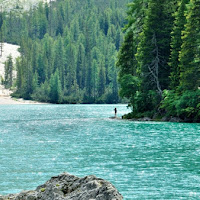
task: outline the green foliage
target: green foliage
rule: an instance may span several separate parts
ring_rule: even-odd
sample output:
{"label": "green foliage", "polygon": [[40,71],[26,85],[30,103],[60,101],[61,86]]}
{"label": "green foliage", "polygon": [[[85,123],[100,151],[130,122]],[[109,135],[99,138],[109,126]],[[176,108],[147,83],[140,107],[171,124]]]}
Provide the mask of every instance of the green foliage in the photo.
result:
{"label": "green foliage", "polygon": [[133,76],[136,72],[136,58],[135,60],[134,56],[136,52],[136,48],[134,48],[134,41],[133,34],[132,30],[130,31],[128,31],[126,35],[123,43],[118,54],[118,57],[117,66],[120,67],[119,76],[119,80],[120,82],[120,78],[127,74],[132,74]]}
{"label": "green foliage", "polygon": [[130,8],[128,12],[128,23],[125,27],[126,32],[124,41],[119,52],[118,57],[117,65],[120,69],[119,74],[119,81],[121,85],[120,96],[130,98],[130,104],[133,110],[132,115],[136,117],[148,115],[149,116],[158,109],[159,102],[162,98],[162,90],[169,87],[169,76],[170,72],[168,64],[170,52],[170,35],[173,23],[173,1],[150,0],[148,1],[135,1],[129,5]]}
{"label": "green foliage", "polygon": [[37,8],[22,12],[19,16],[18,12],[3,13],[4,19],[2,27],[4,34],[4,40],[8,42],[19,44],[22,57],[17,62],[17,89],[14,95],[25,98],[54,103],[90,103],[101,102],[118,103],[118,93],[117,72],[115,68],[116,54],[123,37],[121,29],[124,24],[125,12],[125,5],[132,0],[123,1],[117,0],[103,0],[99,1],[77,0],[72,1],[68,0],[61,0],[59,1],[52,1],[50,5],[40,3]]}
{"label": "green foliage", "polygon": [[170,82],[170,88],[173,89],[177,88],[179,86],[180,82],[180,64],[179,55],[181,50],[182,40],[182,32],[186,23],[185,10],[186,12],[186,4],[190,1],[188,0],[182,0],[177,3],[179,4],[178,9],[175,13],[175,17],[173,30],[171,34],[171,52],[169,66],[171,67]]}
{"label": "green foliage", "polygon": [[56,72],[51,76],[50,81],[50,90],[49,95],[51,104],[52,103],[61,103],[62,101],[62,87],[61,82],[59,78],[59,73],[57,69]]}
{"label": "green foliage", "polygon": [[200,52],[199,48],[200,44],[200,13],[200,1],[198,0],[190,0],[188,7],[186,19],[185,30],[183,30],[183,34],[182,38],[183,42],[181,47],[180,58],[180,71],[181,69],[180,78],[180,86],[182,90],[195,90],[199,87],[200,81],[200,69],[199,71],[200,62],[199,57],[200,59]]}
{"label": "green foliage", "polygon": [[138,72],[138,63],[136,57],[137,50],[139,39],[139,33],[141,32],[144,22],[145,14],[147,5],[147,1],[146,0],[142,1],[137,0],[129,4],[128,17],[127,16],[128,22],[128,24],[124,27],[125,35],[124,41],[121,46],[118,55],[118,59],[116,64],[119,69],[118,78],[121,87],[120,92],[120,96],[123,97],[129,98],[131,102],[133,102],[132,100],[137,91],[140,86],[141,82]]}
{"label": "green foliage", "polygon": [[98,94],[100,98],[105,92],[105,84],[106,82],[105,69],[101,63],[101,67],[99,72],[99,76],[98,89]]}
{"label": "green foliage", "polygon": [[[200,121],[200,113],[199,109],[200,95],[199,84],[200,78],[199,69],[200,63],[198,59],[196,59],[200,57],[199,50],[200,40],[199,42],[200,24],[200,0],[194,0],[186,1],[182,0],[179,7],[175,23],[176,26],[172,35],[172,52],[171,61],[172,71],[171,75],[172,83],[171,85],[173,90],[166,93],[163,101],[161,107],[165,109],[167,116],[175,116],[179,117],[188,121]],[[176,61],[179,54],[179,58],[178,62],[174,62]],[[186,2],[188,4],[185,6]]]}
{"label": "green foliage", "polygon": [[137,50],[137,54],[136,54],[139,65],[140,72],[142,81],[142,86],[145,90],[149,90],[153,89],[158,91],[161,96],[161,90],[168,88],[169,82],[169,68],[167,64],[169,59],[170,51],[170,35],[172,28],[173,19],[172,16],[172,12],[169,8],[168,5],[171,1],[155,0],[149,0],[148,8],[144,22],[143,30],[141,34],[139,39],[140,41]]}
{"label": "green foliage", "polygon": [[[180,0],[177,2],[174,0],[167,1],[159,0],[151,0],[144,2],[149,5],[140,9],[143,2],[135,0],[131,5],[128,15],[128,22],[125,28],[126,32],[124,41],[119,52],[117,66],[120,68],[119,73],[119,81],[121,85],[120,96],[129,98],[130,104],[132,108],[132,112],[124,117],[128,118],[143,117],[145,116],[152,117],[156,114],[160,116],[173,116],[192,121],[199,121],[199,103],[200,94],[199,90],[200,78],[199,70],[200,64],[200,53],[199,49],[200,45],[200,0]],[[145,15],[138,16],[142,9]],[[139,22],[142,22],[140,27],[138,27]]]}
{"label": "green foliage", "polygon": [[36,88],[31,96],[31,98],[37,101],[44,102],[50,102],[50,99],[51,101],[49,94],[50,96],[50,88],[48,82],[45,82],[41,84],[41,86]]}
{"label": "green foliage", "polygon": [[121,97],[125,97],[130,98],[135,95],[138,89],[139,83],[140,85],[138,77],[134,76],[133,76],[130,74],[125,74],[121,79],[120,81],[121,85],[120,92],[119,92]]}
{"label": "green foliage", "polygon": [[159,94],[154,90],[148,90],[148,92],[142,92],[138,91],[132,98],[130,102],[131,102],[131,106],[133,111],[132,113],[134,117],[138,118],[143,117],[153,117],[153,116],[157,110],[159,105]]}
{"label": "green foliage", "polygon": [[12,56],[10,55],[7,59],[7,61],[5,63],[5,77],[4,82],[5,88],[11,88],[13,85],[13,65]]}
{"label": "green foliage", "polygon": [[173,91],[166,91],[164,95],[164,98],[160,107],[168,111],[167,112],[166,115],[169,116],[174,116],[193,121],[200,121],[200,90],[193,91],[189,90],[184,91],[181,95],[172,90]]}

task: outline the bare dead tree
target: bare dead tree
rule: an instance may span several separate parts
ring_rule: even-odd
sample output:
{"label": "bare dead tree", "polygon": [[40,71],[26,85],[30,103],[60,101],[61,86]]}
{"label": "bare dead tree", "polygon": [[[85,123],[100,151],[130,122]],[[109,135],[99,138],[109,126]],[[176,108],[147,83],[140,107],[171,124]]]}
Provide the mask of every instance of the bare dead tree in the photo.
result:
{"label": "bare dead tree", "polygon": [[162,91],[159,81],[159,68],[161,64],[161,60],[159,55],[159,51],[157,43],[156,35],[155,32],[154,32],[152,40],[152,43],[155,47],[152,52],[155,56],[155,57],[150,64],[147,65],[149,71],[149,75],[151,78],[151,80],[156,86],[159,96],[162,98]]}

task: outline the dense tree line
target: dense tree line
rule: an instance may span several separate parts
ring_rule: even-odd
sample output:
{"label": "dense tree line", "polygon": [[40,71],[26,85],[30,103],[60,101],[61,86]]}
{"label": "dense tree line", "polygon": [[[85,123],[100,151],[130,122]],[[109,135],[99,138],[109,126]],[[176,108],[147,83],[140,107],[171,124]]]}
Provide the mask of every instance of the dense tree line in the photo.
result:
{"label": "dense tree line", "polygon": [[13,63],[12,56],[10,55],[5,63],[5,71],[4,69],[5,73],[5,76],[3,80],[3,84],[5,85],[5,88],[9,88],[10,89],[13,85]]}
{"label": "dense tree line", "polygon": [[124,25],[125,21],[125,13],[126,5],[130,0],[101,0],[97,1],[93,0],[57,0],[49,4],[45,4],[40,3],[38,7],[34,7],[26,12],[17,12],[18,7],[14,12],[4,13],[2,29],[3,30],[4,40],[11,43],[20,45],[21,58],[16,61],[17,77],[16,83],[17,91],[12,95],[28,99],[32,99],[40,101],[56,103],[117,103],[119,100],[118,93],[117,72],[115,66],[117,52],[121,44],[123,37],[121,29]]}
{"label": "dense tree line", "polygon": [[200,67],[200,0],[136,0],[129,4],[128,18],[128,22],[124,29],[125,33],[125,38],[118,54],[119,80],[121,86],[120,95],[130,99],[130,105],[132,108],[132,113],[126,116],[129,118],[147,116],[153,118],[158,118],[164,116],[168,117],[173,116],[186,120],[193,121],[200,121]]}

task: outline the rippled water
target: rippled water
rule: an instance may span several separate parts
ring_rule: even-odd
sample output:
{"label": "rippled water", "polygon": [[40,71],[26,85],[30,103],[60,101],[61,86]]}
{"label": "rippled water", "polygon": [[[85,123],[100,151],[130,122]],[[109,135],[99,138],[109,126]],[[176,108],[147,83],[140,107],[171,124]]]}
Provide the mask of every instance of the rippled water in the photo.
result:
{"label": "rippled water", "polygon": [[200,199],[200,124],[167,123],[149,122],[137,122],[108,119],[113,115],[115,106],[118,108],[118,114],[121,115],[128,112],[125,105],[13,105],[5,106],[0,106],[0,194],[15,193],[25,189],[35,189],[36,186],[43,183],[51,177],[65,171],[81,177],[92,174],[112,182],[127,200],[138,199]]}

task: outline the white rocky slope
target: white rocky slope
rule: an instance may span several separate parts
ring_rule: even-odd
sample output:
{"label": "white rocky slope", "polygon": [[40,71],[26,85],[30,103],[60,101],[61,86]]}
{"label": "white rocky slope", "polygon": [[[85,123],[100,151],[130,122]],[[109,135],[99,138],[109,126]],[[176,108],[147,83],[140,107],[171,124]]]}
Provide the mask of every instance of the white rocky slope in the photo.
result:
{"label": "white rocky slope", "polygon": [[[4,78],[4,68],[5,64],[4,64],[10,54],[12,56],[14,65],[15,65],[15,62],[16,58],[20,56],[20,54],[18,50],[19,46],[6,43],[3,43],[3,52],[1,57],[0,58],[0,96],[9,96],[11,92],[10,90],[4,89],[4,87],[1,83],[1,79]],[[14,79],[16,76],[16,71],[14,71]]]}
{"label": "white rocky slope", "polygon": [[[1,57],[0,55],[0,105],[18,104],[41,104],[41,103],[34,101],[25,100],[21,99],[15,99],[11,98],[11,95],[12,91],[4,88],[4,87],[1,83],[1,77],[5,78],[4,77],[4,68],[5,64],[4,64],[10,54],[12,56],[14,65],[15,67],[16,59],[16,58],[20,57],[20,54],[18,50],[19,48],[19,46],[6,43],[4,43],[3,46],[3,53]],[[13,74],[15,79],[16,77],[16,72],[15,69]]]}
{"label": "white rocky slope", "polygon": [[[5,10],[10,11],[16,9],[30,10],[29,9],[30,7],[34,7],[37,6],[38,3],[42,1],[42,2],[47,3],[45,2],[49,3],[51,1],[49,0],[0,0],[0,6],[2,6],[2,9]],[[55,0],[51,0],[53,1]]]}
{"label": "white rocky slope", "polygon": [[[15,65],[15,62],[16,58],[20,56],[20,54],[18,50],[19,46],[6,43],[4,43],[3,46],[3,54],[0,58],[0,81],[2,76],[3,78],[4,76],[4,62],[8,59],[6,58],[10,55],[12,56],[14,65]],[[36,104],[39,102],[25,100],[21,99],[12,99],[10,95],[13,92],[9,90],[4,88],[5,87],[1,84],[1,80],[0,82],[0,105],[17,104]],[[16,77],[16,71],[14,71],[14,77]]]}
{"label": "white rocky slope", "polygon": [[[1,80],[2,76],[4,79],[4,63],[7,59],[8,56],[11,55],[13,59],[14,64],[15,63],[15,59],[20,56],[20,53],[18,51],[19,46],[6,43],[4,43],[3,46],[3,54],[4,55],[0,56],[0,104],[15,103],[17,102],[12,101],[11,103],[11,96],[10,98],[11,91],[4,88],[5,87],[1,84]],[[51,1],[57,1],[55,0],[0,0],[0,11],[1,13],[1,8],[9,12],[9,11],[20,12],[24,10],[29,10],[31,6],[32,7],[36,7],[40,1],[49,3]],[[16,72],[15,70],[14,75],[16,78]]]}

